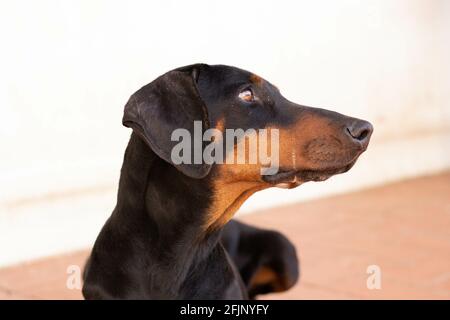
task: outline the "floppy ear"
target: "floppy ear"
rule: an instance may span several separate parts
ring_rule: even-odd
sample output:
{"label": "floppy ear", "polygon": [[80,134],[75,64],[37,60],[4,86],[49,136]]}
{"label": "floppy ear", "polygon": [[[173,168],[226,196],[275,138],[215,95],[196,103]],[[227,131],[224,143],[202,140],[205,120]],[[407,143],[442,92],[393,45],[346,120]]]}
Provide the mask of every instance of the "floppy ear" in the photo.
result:
{"label": "floppy ear", "polygon": [[174,130],[180,128],[188,130],[193,138],[194,134],[194,121],[202,121],[203,130],[209,129],[209,121],[206,107],[198,92],[196,84],[201,65],[192,65],[170,71],[140,89],[132,95],[126,105],[122,122],[124,126],[131,128],[146,141],[149,146],[159,157],[175,166],[180,171],[191,178],[204,178],[209,172],[212,165],[204,164],[174,164],[171,159],[171,150],[179,141],[171,141],[171,135]]}

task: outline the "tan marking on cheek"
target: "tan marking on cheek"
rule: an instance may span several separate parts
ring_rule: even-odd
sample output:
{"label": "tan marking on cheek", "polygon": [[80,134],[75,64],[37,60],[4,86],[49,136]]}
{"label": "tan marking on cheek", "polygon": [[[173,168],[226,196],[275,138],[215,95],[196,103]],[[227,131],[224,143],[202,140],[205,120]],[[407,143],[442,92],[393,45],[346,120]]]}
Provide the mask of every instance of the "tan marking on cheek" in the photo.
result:
{"label": "tan marking on cheek", "polygon": [[224,133],[225,131],[225,122],[224,118],[222,118],[218,120],[216,126],[215,124],[215,129],[217,129],[222,132]]}
{"label": "tan marking on cheek", "polygon": [[216,170],[212,176],[213,186],[213,200],[207,212],[203,227],[207,234],[221,228],[229,221],[244,202],[257,191],[267,188],[269,185],[261,180],[259,175],[255,174],[260,168],[252,168],[248,165],[231,165],[224,164],[216,166]]}
{"label": "tan marking on cheek", "polygon": [[[253,194],[258,191],[272,186],[262,180],[261,173],[262,165],[259,156],[259,136],[257,132],[248,135],[233,146],[234,156],[234,160],[231,154],[226,154],[226,163],[222,164],[216,164],[214,172],[210,175],[213,182],[213,201],[208,211],[204,224],[204,231],[211,232],[222,227],[229,221],[244,202]],[[238,147],[244,147],[244,151],[245,163],[237,163]],[[269,152],[271,149],[270,134],[267,134]],[[256,163],[249,163],[250,159],[254,159]],[[226,151],[226,146],[224,146],[224,154]],[[251,148],[250,144],[256,146]]]}
{"label": "tan marking on cheek", "polygon": [[264,188],[262,186],[246,182],[238,182],[229,186],[221,187],[221,192],[217,188],[217,193],[210,209],[205,223],[204,228],[208,233],[221,228],[229,221],[244,202],[252,195],[256,192]]}
{"label": "tan marking on cheek", "polygon": [[[278,129],[279,133],[279,137],[278,146],[273,146],[278,148],[278,160],[280,169],[288,170],[292,169],[296,170],[299,166],[298,160],[298,156],[299,156],[297,151],[299,147],[295,138],[295,128],[289,127],[271,127],[267,129]],[[268,149],[271,150],[271,145]]]}
{"label": "tan marking on cheek", "polygon": [[[258,151],[259,146],[258,141],[258,135],[257,131],[256,131],[244,136],[238,142],[234,144],[233,154],[227,154],[227,163],[232,165],[237,164],[242,166],[247,164],[251,165],[255,165],[259,163]],[[243,167],[239,169],[247,170],[252,168],[245,168]]]}

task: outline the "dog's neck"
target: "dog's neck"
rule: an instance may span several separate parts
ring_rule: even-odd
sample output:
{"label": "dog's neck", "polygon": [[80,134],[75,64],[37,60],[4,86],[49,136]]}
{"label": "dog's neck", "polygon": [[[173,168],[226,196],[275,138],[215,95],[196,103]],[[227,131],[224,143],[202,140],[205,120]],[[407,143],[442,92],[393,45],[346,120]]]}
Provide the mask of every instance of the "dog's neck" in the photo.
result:
{"label": "dog's neck", "polygon": [[[150,241],[152,250],[151,257],[164,263],[184,263],[183,270],[195,259],[201,259],[207,256],[217,243],[220,236],[220,228],[209,233],[204,227],[204,222],[213,199],[212,189],[207,180],[199,180],[190,178],[181,173],[174,167],[159,158],[139,136],[133,133],[131,137],[125,153],[119,186],[117,207],[114,214],[122,216],[120,221],[127,221],[129,233],[138,230],[145,235],[145,241]],[[165,261],[175,257],[177,261]]]}
{"label": "dog's neck", "polygon": [[127,221],[128,232],[139,233],[143,235],[143,241],[149,241],[151,250],[148,254],[161,265],[166,265],[175,278],[183,279],[188,271],[186,267],[206,258],[216,246],[220,238],[222,228],[244,201],[255,191],[253,184],[242,183],[222,185],[213,184],[217,177],[217,172],[205,179],[195,179],[187,177],[170,164],[159,158],[139,136],[133,132],[126,151],[119,184],[118,203],[114,215],[121,215],[120,221]]}

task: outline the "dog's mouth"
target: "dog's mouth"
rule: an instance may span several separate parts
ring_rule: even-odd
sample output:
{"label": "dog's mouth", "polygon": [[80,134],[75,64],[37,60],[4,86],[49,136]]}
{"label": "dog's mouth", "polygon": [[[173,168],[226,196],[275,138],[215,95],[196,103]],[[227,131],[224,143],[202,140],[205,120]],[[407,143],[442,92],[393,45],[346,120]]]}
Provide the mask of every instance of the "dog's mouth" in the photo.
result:
{"label": "dog's mouth", "polygon": [[348,164],[342,167],[338,168],[331,168],[320,170],[280,170],[277,174],[271,175],[265,175],[261,178],[266,182],[276,187],[283,188],[291,189],[296,187],[306,182],[313,181],[324,181],[334,175],[344,173],[351,169],[357,160],[355,159]]}

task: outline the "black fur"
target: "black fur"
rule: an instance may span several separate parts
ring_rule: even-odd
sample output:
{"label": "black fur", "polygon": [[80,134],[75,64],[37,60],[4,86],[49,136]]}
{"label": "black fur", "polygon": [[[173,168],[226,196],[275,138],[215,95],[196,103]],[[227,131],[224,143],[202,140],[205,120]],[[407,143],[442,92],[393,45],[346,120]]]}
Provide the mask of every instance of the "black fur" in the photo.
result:
{"label": "black fur", "polygon": [[[170,152],[174,144],[170,139],[170,134],[174,128],[183,128],[192,132],[194,120],[202,121],[204,130],[218,124],[219,120],[223,120],[227,128],[264,128],[268,126],[290,129],[298,144],[299,154],[306,152],[302,157],[310,160],[314,167],[294,171],[286,164],[280,163],[281,172],[275,176],[259,178],[257,182],[267,187],[278,185],[295,177],[301,177],[302,181],[317,180],[348,170],[367,146],[372,129],[369,123],[329,111],[296,105],[282,97],[277,88],[257,77],[258,86],[250,81],[254,75],[239,68],[198,64],[176,69],[165,74],[132,95],[125,108],[123,124],[133,129],[122,166],[116,207],[99,234],[85,268],[83,294],[86,299],[240,299],[253,298],[259,294],[289,289],[296,281],[299,273],[295,249],[285,237],[274,231],[262,230],[234,221],[222,228],[205,229],[204,224],[215,197],[212,185],[221,177],[216,166],[203,164],[193,165],[183,164],[177,165],[172,162]],[[312,119],[333,134],[318,138],[323,132],[306,132],[309,140],[304,142],[297,129]],[[239,91],[250,86],[260,99],[247,103],[237,99]],[[275,280],[264,282],[254,280],[265,267],[276,275]],[[294,187],[298,185],[295,179],[290,186]]]}

